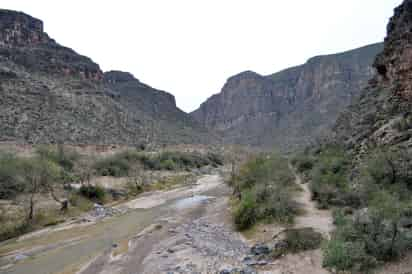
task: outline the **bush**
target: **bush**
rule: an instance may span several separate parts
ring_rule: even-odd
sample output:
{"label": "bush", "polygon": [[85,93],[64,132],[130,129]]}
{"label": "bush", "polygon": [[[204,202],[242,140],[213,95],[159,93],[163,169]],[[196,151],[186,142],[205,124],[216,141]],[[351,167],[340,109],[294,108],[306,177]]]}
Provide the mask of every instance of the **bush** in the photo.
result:
{"label": "bush", "polygon": [[128,174],[132,160],[133,159],[129,153],[119,153],[114,155],[97,161],[94,165],[97,174],[103,176],[124,177],[128,175]]}
{"label": "bush", "polygon": [[257,219],[257,206],[255,198],[252,192],[245,192],[241,201],[234,213],[234,222],[236,226],[237,229],[242,230],[250,228],[250,227],[256,223]]}
{"label": "bush", "polygon": [[324,249],[324,255],[323,266],[329,268],[333,268],[340,271],[346,271],[359,272],[368,270],[376,266],[377,262],[375,258],[371,256],[366,254],[365,247],[361,242],[347,242],[340,239],[335,238],[328,242]]}
{"label": "bush", "polygon": [[204,155],[194,152],[189,153],[177,152],[164,152],[160,154],[155,156],[150,159],[145,159],[144,165],[149,168],[157,170],[182,170],[186,169],[199,168],[210,165],[215,167],[223,165],[223,159],[219,155],[211,153]]}
{"label": "bush", "polygon": [[133,181],[128,180],[126,187],[128,195],[135,196],[139,195],[140,194],[145,191],[143,184],[137,184]]}
{"label": "bush", "polygon": [[339,205],[337,206],[347,205],[349,200],[344,198],[352,197],[354,203],[357,203],[356,196],[352,196],[350,187],[347,179],[348,175],[347,174],[349,162],[346,155],[343,150],[337,147],[327,147],[320,152],[315,166],[314,166],[310,175],[311,182],[310,183],[310,187],[314,200],[318,201],[320,208],[327,208],[332,205]]}
{"label": "bush", "polygon": [[25,181],[21,175],[21,167],[24,162],[12,155],[6,154],[2,154],[4,155],[0,155],[0,199],[14,199],[16,196],[24,191],[26,187]]}
{"label": "bush", "polygon": [[271,190],[270,194],[266,200],[262,202],[263,211],[260,217],[263,219],[266,218],[272,219],[279,223],[290,224],[294,222],[294,217],[300,213],[300,209],[298,205],[292,198],[289,191],[281,188],[277,188]]}
{"label": "bush", "polygon": [[80,157],[80,155],[74,150],[69,149],[64,147],[60,145],[56,147],[58,148],[54,148],[50,146],[41,146],[37,147],[36,152],[39,157],[43,159],[46,159],[53,162],[57,164],[61,167],[67,172],[72,172],[76,163],[76,162]]}
{"label": "bush", "polygon": [[81,212],[90,210],[93,208],[93,204],[91,203],[89,199],[84,197],[78,193],[74,193],[70,196],[69,200],[70,204],[75,207],[79,209]]}
{"label": "bush", "polygon": [[34,228],[32,224],[28,222],[24,222],[20,224],[19,224],[14,227],[6,228],[8,229],[4,230],[2,229],[0,232],[0,242],[3,241],[18,237],[19,236],[30,232],[34,230]]}
{"label": "bush", "polygon": [[306,155],[298,155],[298,156],[292,159],[292,163],[296,168],[298,172],[303,173],[312,170],[312,169],[314,166],[314,159]]}
{"label": "bush", "polygon": [[99,175],[104,176],[122,177],[127,176],[132,166],[138,163],[142,165],[145,169],[152,170],[188,170],[194,168],[200,168],[204,166],[211,165],[216,167],[223,164],[223,161],[219,155],[215,154],[209,154],[203,155],[199,153],[167,152],[163,152],[159,154],[151,156],[135,152],[125,151],[127,152],[121,152],[96,162],[94,168]]}
{"label": "bush", "polygon": [[79,194],[84,197],[88,199],[97,202],[102,203],[104,202],[106,197],[106,193],[104,189],[98,186],[86,185],[88,186],[84,185],[79,189]]}
{"label": "bush", "polygon": [[234,212],[234,217],[236,226],[240,231],[249,228],[259,221],[276,221],[282,223],[292,223],[294,218],[298,214],[299,210],[297,205],[291,198],[290,193],[296,190],[293,174],[289,171],[287,160],[275,155],[262,155],[250,160],[241,167],[239,172],[236,176],[236,180],[233,180],[232,185],[235,188],[234,195],[240,200]]}
{"label": "bush", "polygon": [[374,267],[377,263],[391,261],[402,257],[406,252],[412,248],[412,238],[409,233],[400,227],[400,220],[409,210],[397,199],[386,191],[379,190],[377,193],[372,194],[373,200],[368,201],[369,208],[359,211],[353,216],[345,216],[342,210],[336,210],[334,215],[337,228],[331,240],[325,248],[325,257],[324,262],[325,266],[335,268],[339,270],[346,270],[358,272]]}
{"label": "bush", "polygon": [[289,252],[295,253],[303,251],[311,250],[316,249],[320,247],[322,241],[322,237],[321,233],[317,232],[312,228],[303,228],[299,229],[290,229],[285,232],[286,235],[285,240]]}

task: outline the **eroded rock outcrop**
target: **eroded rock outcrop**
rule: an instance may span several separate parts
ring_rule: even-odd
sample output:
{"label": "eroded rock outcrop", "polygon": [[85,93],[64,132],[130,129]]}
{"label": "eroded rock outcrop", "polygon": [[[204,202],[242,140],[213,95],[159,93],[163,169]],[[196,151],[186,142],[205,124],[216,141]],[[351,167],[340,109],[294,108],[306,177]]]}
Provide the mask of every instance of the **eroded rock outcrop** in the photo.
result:
{"label": "eroded rock outcrop", "polygon": [[335,126],[334,137],[339,143],[343,143],[356,154],[360,156],[375,148],[383,148],[400,149],[406,152],[412,145],[412,102],[412,4],[412,0],[406,0],[396,10],[388,26],[388,34],[385,40],[383,52],[377,56],[374,66],[378,73],[365,90],[361,94],[360,99],[350,106],[348,110],[340,116]]}

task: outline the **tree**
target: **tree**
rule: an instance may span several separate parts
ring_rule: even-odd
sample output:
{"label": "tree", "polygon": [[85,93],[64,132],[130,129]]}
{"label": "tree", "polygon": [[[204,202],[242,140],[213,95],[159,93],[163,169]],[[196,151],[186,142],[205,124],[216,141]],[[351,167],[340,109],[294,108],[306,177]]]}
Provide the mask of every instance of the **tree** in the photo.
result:
{"label": "tree", "polygon": [[22,171],[24,180],[26,184],[26,192],[29,196],[29,206],[28,219],[33,220],[35,212],[36,196],[40,193],[46,192],[51,194],[53,198],[57,201],[62,205],[62,209],[67,209],[67,201],[65,201],[58,199],[54,192],[55,184],[59,181],[60,175],[61,170],[59,166],[53,162],[43,158],[35,157],[31,159],[26,159],[22,165]]}
{"label": "tree", "polygon": [[48,191],[53,199],[61,205],[61,211],[66,211],[68,208],[68,199],[62,199],[58,198],[55,192],[55,188],[57,184],[63,185],[64,182],[62,174],[63,173],[63,169],[55,163],[46,159],[42,159],[40,162],[41,183],[44,188]]}
{"label": "tree", "polygon": [[35,212],[35,202],[36,204],[35,196],[39,193],[41,189],[40,178],[41,176],[39,170],[40,172],[39,164],[36,160],[32,159],[27,159],[22,166],[22,170],[25,182],[26,182],[26,192],[28,193],[29,197],[29,211],[27,217],[30,221],[33,220]]}
{"label": "tree", "polygon": [[129,181],[133,185],[135,189],[135,193],[138,194],[142,192],[143,191],[143,187],[145,183],[145,179],[143,165],[139,163],[134,163],[130,168],[128,173]]}

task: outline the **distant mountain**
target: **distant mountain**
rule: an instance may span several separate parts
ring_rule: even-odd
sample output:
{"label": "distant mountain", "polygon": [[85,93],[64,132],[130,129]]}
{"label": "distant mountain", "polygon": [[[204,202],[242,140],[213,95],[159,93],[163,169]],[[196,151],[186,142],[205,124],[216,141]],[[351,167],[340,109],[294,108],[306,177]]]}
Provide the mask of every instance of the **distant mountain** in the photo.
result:
{"label": "distant mountain", "polygon": [[222,134],[226,143],[268,147],[274,146],[285,151],[303,147],[329,132],[329,128],[334,124],[340,112],[351,103],[374,75],[372,64],[375,57],[383,48],[383,44],[379,43],[342,53],[311,58],[306,64],[288,69],[268,76],[263,76],[251,71],[243,72],[228,79],[221,92],[210,98],[190,115],[206,127]]}
{"label": "distant mountain", "polygon": [[202,143],[209,142],[213,139],[206,129],[200,125],[187,114],[178,109],[173,95],[152,88],[140,82],[129,73],[119,72],[102,72],[99,66],[90,59],[58,44],[43,31],[43,22],[23,13],[7,10],[0,10],[0,141],[28,143],[113,144],[137,145],[148,142],[155,142],[159,144],[190,143]]}

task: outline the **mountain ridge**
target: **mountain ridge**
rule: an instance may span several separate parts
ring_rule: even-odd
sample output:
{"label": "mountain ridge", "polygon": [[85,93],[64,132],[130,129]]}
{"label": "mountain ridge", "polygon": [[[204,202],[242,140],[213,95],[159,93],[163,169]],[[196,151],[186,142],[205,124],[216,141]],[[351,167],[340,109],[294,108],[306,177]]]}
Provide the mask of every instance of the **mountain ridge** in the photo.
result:
{"label": "mountain ridge", "polygon": [[[282,150],[292,150],[307,145],[328,132],[328,127],[332,126],[336,119],[339,111],[343,110],[367,83],[373,75],[372,64],[375,57],[383,47],[383,43],[376,43],[364,47],[336,54],[321,55],[309,59],[305,64],[285,69],[273,74],[263,75],[250,71],[243,72],[228,78],[220,93],[214,95],[207,100],[196,110],[190,113],[197,121],[211,130],[215,130],[222,134],[225,142],[230,143],[267,147],[276,146]],[[303,128],[303,135],[298,131]]]}
{"label": "mountain ridge", "polygon": [[[191,143],[207,143],[212,139],[211,134],[184,112],[177,108],[174,96],[169,93],[155,89],[137,80],[132,74],[123,72],[103,72],[93,60],[57,43],[44,32],[42,21],[24,13],[0,9],[0,92],[0,141],[36,144],[43,143],[93,144],[119,144],[132,146],[150,143],[162,144]],[[136,106],[131,106],[130,101],[137,102]]]}

